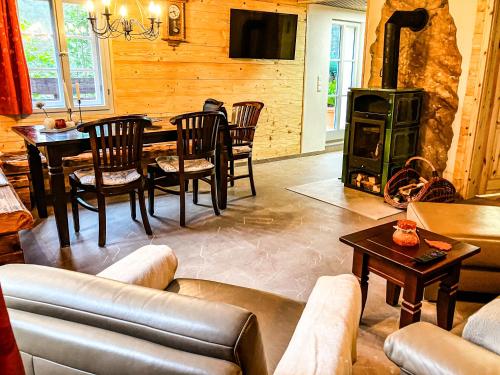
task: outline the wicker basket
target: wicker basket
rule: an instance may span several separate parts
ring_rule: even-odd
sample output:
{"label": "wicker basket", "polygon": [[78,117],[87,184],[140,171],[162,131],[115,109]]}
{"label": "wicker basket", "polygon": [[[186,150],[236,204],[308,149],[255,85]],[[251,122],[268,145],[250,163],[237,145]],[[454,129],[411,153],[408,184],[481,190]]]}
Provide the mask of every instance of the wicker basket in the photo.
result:
{"label": "wicker basket", "polygon": [[[408,159],[403,168],[395,174],[387,183],[384,190],[384,198],[387,203],[397,208],[406,209],[410,202],[454,202],[456,190],[451,182],[443,178],[439,177],[435,168],[430,161],[422,157],[413,157]],[[417,171],[410,167],[410,163],[415,160],[419,160],[427,163],[432,168],[432,176],[416,195],[412,197],[407,201],[403,202],[397,202],[391,198],[399,191],[399,188],[409,185],[411,180],[419,180],[420,175]]]}

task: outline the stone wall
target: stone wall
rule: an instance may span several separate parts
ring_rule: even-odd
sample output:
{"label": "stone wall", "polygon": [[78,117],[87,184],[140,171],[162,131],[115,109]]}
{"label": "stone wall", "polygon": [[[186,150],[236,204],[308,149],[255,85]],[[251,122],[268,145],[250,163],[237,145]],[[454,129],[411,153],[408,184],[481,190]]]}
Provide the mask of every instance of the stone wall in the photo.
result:
{"label": "stone wall", "polygon": [[449,12],[448,0],[386,0],[382,9],[381,18],[376,32],[377,38],[370,48],[370,53],[372,58],[370,74],[369,87],[380,87],[381,83],[380,73],[382,68],[384,25],[395,10],[412,10],[418,8],[425,8],[429,13],[429,24],[421,31],[416,33],[404,28],[401,34],[398,87],[419,87],[424,89],[426,93],[423,108],[420,137],[420,155],[431,161],[439,172],[444,172],[447,162],[447,154],[452,142],[453,136],[452,124],[458,108],[458,98],[457,94],[461,68],[462,57],[457,46],[456,29],[454,21]]}

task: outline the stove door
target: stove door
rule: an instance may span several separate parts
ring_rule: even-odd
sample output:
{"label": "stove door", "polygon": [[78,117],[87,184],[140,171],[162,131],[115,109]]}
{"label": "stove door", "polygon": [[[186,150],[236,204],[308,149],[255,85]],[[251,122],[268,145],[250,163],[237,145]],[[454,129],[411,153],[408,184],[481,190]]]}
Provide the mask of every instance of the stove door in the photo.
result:
{"label": "stove door", "polygon": [[368,119],[361,119],[354,117],[351,126],[350,143],[349,147],[350,161],[350,167],[354,167],[364,169],[376,173],[380,173],[382,168],[383,155],[384,151],[384,129],[385,121]]}

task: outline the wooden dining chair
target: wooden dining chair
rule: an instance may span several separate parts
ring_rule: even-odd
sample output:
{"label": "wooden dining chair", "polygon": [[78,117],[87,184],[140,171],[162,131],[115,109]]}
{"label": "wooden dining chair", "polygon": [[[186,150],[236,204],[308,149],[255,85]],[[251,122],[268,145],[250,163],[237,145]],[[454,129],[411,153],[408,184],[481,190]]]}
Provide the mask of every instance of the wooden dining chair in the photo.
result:
{"label": "wooden dining chair", "polygon": [[[253,141],[255,132],[261,111],[265,105],[262,102],[248,101],[233,104],[231,123],[237,127],[230,130],[232,145],[231,153],[228,153],[229,166],[230,172],[227,176],[231,186],[234,186],[234,181],[238,179],[249,178],[251,187],[252,195],[256,195],[253,173],[252,160]],[[248,167],[248,174],[235,176],[234,161],[247,159]]]}
{"label": "wooden dining chair", "polygon": [[[131,213],[132,220],[136,218],[136,211],[135,196],[137,192],[142,220],[145,230],[148,235],[152,234],[146,210],[144,196],[145,182],[141,163],[144,128],[151,125],[151,120],[145,116],[136,115],[132,116],[114,117],[78,125],[77,130],[89,134],[92,156],[93,167],[79,169],[68,175],[71,188],[71,199],[75,232],[79,232],[80,228],[78,205],[99,213],[99,236],[98,243],[100,247],[104,246],[106,241],[106,214],[105,197],[116,195],[129,194]],[[97,208],[83,199],[84,193],[91,193],[97,197]]]}
{"label": "wooden dining chair", "polygon": [[[215,152],[217,141],[219,124],[223,116],[222,112],[212,111],[210,112],[194,112],[175,117],[170,120],[177,128],[177,156],[161,156],[156,159],[156,163],[148,165],[148,183],[149,213],[154,216],[154,193],[156,189],[166,192],[180,195],[180,225],[185,227],[185,206],[186,180],[201,180],[210,184],[213,209],[216,215],[220,214],[217,203],[216,185]],[[163,186],[161,182],[172,174],[177,176],[179,183],[179,192],[173,191]]]}

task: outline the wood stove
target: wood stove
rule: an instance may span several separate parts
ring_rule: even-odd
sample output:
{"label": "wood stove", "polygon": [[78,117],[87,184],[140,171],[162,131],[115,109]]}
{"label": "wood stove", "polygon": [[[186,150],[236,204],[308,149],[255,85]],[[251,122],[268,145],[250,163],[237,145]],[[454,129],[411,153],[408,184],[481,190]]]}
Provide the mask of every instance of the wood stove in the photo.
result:
{"label": "wood stove", "polygon": [[385,24],[383,65],[382,74],[382,88],[365,89],[351,88],[348,94],[346,127],[345,132],[342,180],[346,186],[351,187],[379,195],[383,195],[385,185],[395,172],[404,166],[405,161],[409,158],[416,155],[418,142],[420,117],[423,95],[423,90],[418,88],[402,89],[397,89],[399,56],[400,28],[408,28],[415,32],[422,30],[428,24],[429,16],[425,9],[420,8],[412,11],[395,11]]}
{"label": "wood stove", "polygon": [[423,97],[423,89],[365,89],[351,88],[348,94],[347,109],[347,119],[345,132],[342,180],[346,186],[381,195],[388,180],[398,170],[403,167],[406,160],[410,157],[416,155],[418,142],[421,106]]}

